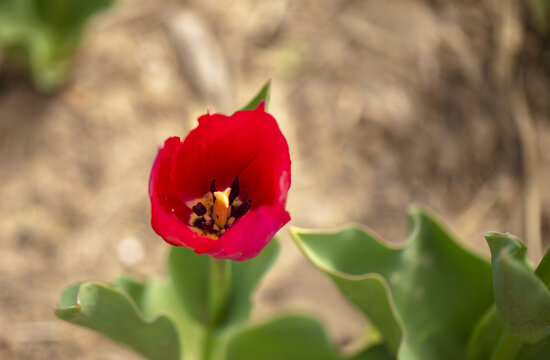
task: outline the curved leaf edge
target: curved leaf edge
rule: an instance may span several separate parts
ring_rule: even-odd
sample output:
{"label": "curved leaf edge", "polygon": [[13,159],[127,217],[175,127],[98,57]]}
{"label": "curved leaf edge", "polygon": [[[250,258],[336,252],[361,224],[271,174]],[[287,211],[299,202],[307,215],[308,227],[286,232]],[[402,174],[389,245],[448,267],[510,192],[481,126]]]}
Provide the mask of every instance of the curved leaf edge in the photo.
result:
{"label": "curved leaf edge", "polygon": [[358,230],[366,236],[371,237],[379,243],[384,248],[390,250],[401,250],[409,246],[419,234],[422,228],[422,217],[427,218],[439,226],[449,237],[449,239],[452,243],[479,260],[489,263],[486,258],[469,249],[459,242],[446,227],[442,225],[443,221],[434,213],[419,205],[410,205],[407,212],[410,224],[410,230],[405,240],[401,242],[391,242],[379,235],[369,227],[365,225],[353,222],[332,228],[317,230],[292,226],[289,230],[290,235],[296,244],[310,262],[319,269],[328,274],[344,278],[350,280],[360,280],[370,278],[372,273],[367,273],[359,275],[350,274],[330,268],[316,262],[299,237],[300,234],[337,234],[350,229]]}
{"label": "curved leaf edge", "polygon": [[[82,308],[81,297],[81,290],[83,286],[98,286],[116,293],[121,296],[127,301],[139,320],[148,325],[153,324],[161,318],[166,318],[177,330],[177,326],[169,314],[161,313],[155,316],[148,318],[144,316],[141,310],[132,297],[122,290],[113,286],[108,283],[100,281],[81,281],[67,287],[63,292],[62,297],[65,292],[78,285],[78,291],[77,291],[74,305],[66,306],[57,306],[54,308],[54,312],[57,317],[63,320],[68,320],[78,312]],[[64,317],[63,313],[68,311],[70,317]]]}
{"label": "curved leaf edge", "polygon": [[421,205],[414,204],[409,206],[407,212],[410,225],[410,229],[406,239],[402,242],[395,243],[387,240],[378,234],[368,226],[353,222],[330,229],[324,229],[320,230],[301,228],[292,226],[289,230],[291,237],[309,262],[314,266],[331,277],[339,277],[351,281],[361,281],[367,279],[374,279],[379,281],[384,286],[388,300],[390,309],[396,323],[401,331],[402,336],[396,354],[399,354],[408,337],[408,334],[396,308],[389,284],[385,278],[379,274],[371,272],[359,275],[349,274],[329,267],[316,261],[300,238],[300,234],[336,234],[352,228],[360,231],[366,236],[370,236],[375,240],[383,247],[389,250],[402,250],[411,244],[418,236],[422,228],[422,217],[426,217],[442,229],[449,236],[449,241],[478,260],[489,263],[486,258],[467,248],[454,237],[449,229],[443,225],[444,221],[434,213]]}
{"label": "curved leaf edge", "polygon": [[[408,242],[404,244],[393,244],[376,235],[366,226],[356,223],[340,226],[334,229],[327,229],[319,231],[294,227],[289,228],[289,232],[292,238],[310,263],[317,268],[328,275],[332,278],[342,278],[348,281],[354,282],[358,282],[370,279],[377,281],[384,287],[390,310],[393,317],[401,333],[401,340],[395,352],[399,354],[399,349],[402,344],[406,342],[407,334],[405,327],[396,307],[391,291],[390,287],[386,279],[381,275],[373,272],[360,275],[354,275],[342,272],[328,267],[322,264],[318,263],[303,243],[299,235],[301,233],[320,234],[334,234],[350,228],[356,229],[362,232],[366,235],[370,232],[377,241],[385,248],[393,250],[399,250],[407,246]],[[365,344],[365,347],[357,351],[357,355],[368,348],[372,344]],[[351,307],[355,305],[350,303]],[[363,337],[364,335],[358,335]]]}

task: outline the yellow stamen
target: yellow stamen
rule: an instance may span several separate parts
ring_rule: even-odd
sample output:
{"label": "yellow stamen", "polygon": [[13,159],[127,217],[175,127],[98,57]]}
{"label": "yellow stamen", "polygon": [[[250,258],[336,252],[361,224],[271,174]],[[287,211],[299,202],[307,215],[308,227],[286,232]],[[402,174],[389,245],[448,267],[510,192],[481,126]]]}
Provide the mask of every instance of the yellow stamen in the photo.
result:
{"label": "yellow stamen", "polygon": [[217,191],[213,193],[215,200],[214,205],[212,211],[212,216],[216,225],[222,230],[226,225],[229,211],[229,197],[231,190],[229,187],[222,192],[221,191]]}

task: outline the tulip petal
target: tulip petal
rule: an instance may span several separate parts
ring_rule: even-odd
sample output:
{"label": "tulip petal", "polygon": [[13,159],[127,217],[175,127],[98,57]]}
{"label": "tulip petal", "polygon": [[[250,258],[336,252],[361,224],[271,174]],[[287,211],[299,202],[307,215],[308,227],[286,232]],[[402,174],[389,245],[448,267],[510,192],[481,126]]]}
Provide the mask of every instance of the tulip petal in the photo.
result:
{"label": "tulip petal", "polygon": [[251,211],[244,216],[232,227],[224,233],[216,244],[204,253],[214,257],[239,261],[247,260],[258,255],[274,236],[278,230],[290,220],[290,215],[286,212],[282,206],[262,206]]}

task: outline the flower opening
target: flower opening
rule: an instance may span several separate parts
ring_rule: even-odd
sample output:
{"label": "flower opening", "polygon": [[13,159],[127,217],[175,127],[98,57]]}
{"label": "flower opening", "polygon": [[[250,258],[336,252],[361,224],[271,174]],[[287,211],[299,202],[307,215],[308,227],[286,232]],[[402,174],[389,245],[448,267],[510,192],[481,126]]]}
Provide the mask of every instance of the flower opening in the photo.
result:
{"label": "flower opening", "polygon": [[190,205],[193,211],[191,215],[189,223],[195,231],[202,235],[208,236],[214,238],[218,238],[228,229],[241,217],[247,213],[250,208],[251,200],[243,201],[238,197],[240,191],[239,187],[238,178],[237,176],[230,187],[226,188],[223,192],[215,190],[215,179],[212,181],[210,191],[204,195],[201,199],[193,201]]}

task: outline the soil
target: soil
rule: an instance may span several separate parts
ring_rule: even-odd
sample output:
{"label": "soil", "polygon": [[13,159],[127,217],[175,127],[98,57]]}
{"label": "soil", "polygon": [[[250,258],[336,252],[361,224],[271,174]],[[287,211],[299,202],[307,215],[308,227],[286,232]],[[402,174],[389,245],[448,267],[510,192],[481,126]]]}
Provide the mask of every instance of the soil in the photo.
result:
{"label": "soil", "polygon": [[[403,242],[407,233],[407,205],[417,202],[437,213],[462,243],[486,257],[488,253],[482,234],[490,230],[515,233],[532,245],[531,258],[538,262],[537,237],[543,238],[543,250],[550,240],[550,118],[550,63],[548,39],[531,27],[527,12],[512,1],[455,2],[448,0],[310,0],[273,2],[265,0],[205,0],[171,1],[119,0],[114,8],[93,20],[76,59],[70,82],[55,95],[37,95],[24,75],[0,64],[0,359],[135,359],[139,357],[99,335],[56,319],[52,312],[63,289],[71,283],[89,279],[110,281],[122,272],[141,277],[162,275],[168,247],[151,229],[147,185],[151,165],[165,138],[176,135],[183,136],[196,125],[196,118],[208,110],[229,113],[245,103],[267,79],[272,79],[271,113],[276,117],[290,144],[293,165],[288,207],[294,226],[326,229],[352,222],[362,223],[391,242]],[[281,253],[274,268],[263,281],[256,296],[252,321],[261,321],[281,311],[306,312],[320,317],[337,345],[347,347],[360,337],[366,323],[341,297],[330,282],[306,261],[283,228],[280,233]]]}

